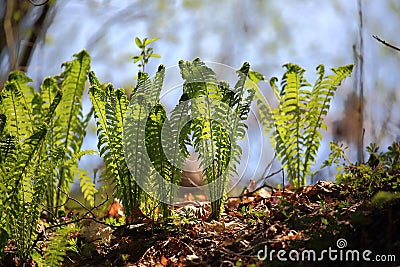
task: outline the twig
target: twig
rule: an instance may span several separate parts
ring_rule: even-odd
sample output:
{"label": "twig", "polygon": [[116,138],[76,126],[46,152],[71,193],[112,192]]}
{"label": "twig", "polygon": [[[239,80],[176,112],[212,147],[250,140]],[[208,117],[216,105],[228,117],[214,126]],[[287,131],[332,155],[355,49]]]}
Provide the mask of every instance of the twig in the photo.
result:
{"label": "twig", "polygon": [[29,1],[32,5],[37,6],[42,6],[48,3],[49,0],[45,0],[41,3],[36,3],[32,0],[28,0],[28,3]]}
{"label": "twig", "polygon": [[74,223],[79,222],[83,220],[91,220],[103,225],[111,227],[115,227],[114,225],[108,224],[99,220],[98,220],[94,217],[85,217],[90,214],[94,215],[93,214],[93,210],[94,210],[100,207],[106,203],[109,199],[108,195],[107,193],[107,198],[101,203],[97,205],[96,205],[90,209],[86,207],[78,201],[76,199],[72,198],[67,195],[68,198],[76,202],[87,211],[86,212],[84,215],[77,219],[62,223],[49,226],[45,228],[46,230],[54,228],[60,227]]}
{"label": "twig", "polygon": [[229,198],[227,199],[236,198],[240,198],[251,195],[256,192],[262,189],[263,188],[268,188],[272,190],[276,190],[279,189],[265,183],[265,179],[266,180],[279,173],[280,171],[281,173],[283,169],[282,168],[277,171],[274,172],[263,178],[264,179],[264,183],[260,186],[254,190],[253,191],[244,193],[245,191],[245,190],[238,196],[227,197]]}
{"label": "twig", "polygon": [[356,58],[359,66],[358,69],[358,74],[357,79],[358,85],[357,89],[359,90],[359,111],[358,109],[359,117],[359,131],[361,131],[357,133],[357,153],[358,161],[361,162],[364,160],[364,145],[363,141],[362,133],[362,129],[364,129],[364,74],[364,28],[363,9],[362,0],[358,0],[359,25],[358,29],[359,39],[359,52],[360,56]]}
{"label": "twig", "polygon": [[[89,209],[75,199],[71,197],[67,194],[67,198],[66,202],[64,203],[65,205],[68,201],[70,199],[76,202],[87,211],[83,216],[77,219],[62,223],[56,224],[49,226],[45,227],[45,231],[49,230],[50,229],[64,226],[84,220],[92,220],[100,224],[114,228],[115,226],[106,223],[98,220],[94,217],[85,217],[89,214],[93,214],[93,210],[94,210],[100,207],[106,203],[109,199],[108,193],[106,198],[103,202],[96,206],[96,204],[93,208]],[[38,234],[35,241],[32,243],[31,248],[34,249],[40,237],[40,235]],[[55,215],[50,212],[53,216],[54,218],[54,216]],[[66,194],[67,193],[63,192],[64,193]]]}
{"label": "twig", "polygon": [[15,44],[13,29],[12,20],[13,13],[14,7],[15,2],[12,0],[8,0],[7,2],[5,15],[4,16],[4,21],[2,26],[4,27],[5,34],[4,38],[5,38],[8,51],[9,54],[10,70],[13,70],[17,64],[17,55],[14,44]]}
{"label": "twig", "polygon": [[[90,209],[90,210],[81,203],[81,202],[74,198],[70,196],[69,195],[69,194],[65,192],[65,191],[58,187],[59,190],[67,196],[67,201],[65,202],[66,204],[68,200],[71,200],[75,202],[79,205],[84,209],[90,213],[93,217],[95,217],[94,213],[91,211],[94,209]],[[108,194],[107,196],[107,201],[108,199]]]}
{"label": "twig", "polygon": [[394,45],[393,45],[382,39],[378,36],[377,35],[373,35],[371,36],[379,42],[395,50],[400,52],[400,48]]}

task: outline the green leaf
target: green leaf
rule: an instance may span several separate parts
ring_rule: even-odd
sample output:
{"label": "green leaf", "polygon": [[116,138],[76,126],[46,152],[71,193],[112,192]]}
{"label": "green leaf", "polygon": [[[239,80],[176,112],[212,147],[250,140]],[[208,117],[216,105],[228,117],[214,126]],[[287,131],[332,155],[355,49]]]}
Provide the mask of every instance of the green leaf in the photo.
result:
{"label": "green leaf", "polygon": [[136,45],[140,48],[143,48],[144,46],[141,40],[137,37],[135,37],[135,41]]}
{"label": "green leaf", "polygon": [[264,75],[260,73],[253,70],[250,70],[248,74],[249,78],[255,83],[258,83],[260,81],[265,81],[266,79]]}
{"label": "green leaf", "polygon": [[134,61],[134,63],[136,63],[141,60],[142,60],[143,56],[142,58],[142,55],[138,56],[135,56],[133,57]]}
{"label": "green leaf", "polygon": [[150,39],[145,39],[144,44],[142,45],[146,46],[155,41],[159,40],[159,38],[154,38]]}

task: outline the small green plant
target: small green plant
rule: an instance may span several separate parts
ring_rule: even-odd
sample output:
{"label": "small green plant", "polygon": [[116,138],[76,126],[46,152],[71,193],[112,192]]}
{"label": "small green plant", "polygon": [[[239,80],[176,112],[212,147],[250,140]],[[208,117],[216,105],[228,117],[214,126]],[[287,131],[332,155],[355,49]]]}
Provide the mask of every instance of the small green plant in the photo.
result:
{"label": "small green plant", "polygon": [[[103,179],[112,183],[115,187],[117,195],[124,205],[126,214],[130,214],[135,208],[146,202],[147,196],[143,194],[140,186],[135,182],[134,177],[131,173],[126,162],[123,144],[123,128],[126,118],[126,114],[129,102],[128,97],[123,89],[119,88],[115,89],[111,83],[101,84],[93,71],[89,71],[89,75],[90,87],[89,92],[91,101],[93,105],[97,128],[98,144],[98,148],[100,155],[104,159],[106,170],[103,174]],[[145,38],[141,40],[136,36],[135,41],[136,45],[142,50],[141,54],[133,57],[134,63],[141,62],[137,65],[144,71],[146,65],[151,57],[159,58],[159,55],[153,53],[153,49],[146,46],[158,39],[158,38],[149,39]],[[148,75],[143,72],[139,72],[137,87],[133,90],[133,94],[142,84],[147,82]],[[156,94],[156,91],[146,92],[152,94]]]}
{"label": "small green plant", "polygon": [[400,164],[399,160],[400,156],[400,142],[396,142],[389,146],[387,152],[379,152],[379,148],[376,144],[372,143],[366,148],[370,155],[367,163],[349,164],[344,166],[344,171],[337,175],[337,182],[342,183],[346,183],[357,189],[357,195],[364,198],[369,199],[379,192],[395,192],[399,190],[400,186],[400,176],[399,174]]}
{"label": "small green plant", "polygon": [[34,241],[37,236],[36,227],[43,206],[56,216],[58,211],[63,208],[70,185],[74,180],[76,176],[83,182],[86,199],[90,202],[96,190],[85,172],[77,166],[80,157],[93,151],[82,151],[81,146],[86,133],[86,127],[90,117],[90,113],[85,117],[82,113],[82,97],[85,86],[87,71],[90,66],[90,58],[86,51],[82,51],[70,62],[64,63],[65,70],[58,76],[46,78],[42,84],[40,92],[28,84],[33,81],[22,72],[11,72],[7,81],[0,93],[0,205],[2,209],[0,216],[0,254],[2,254],[7,239],[15,240],[17,247],[17,255],[22,266],[33,252]]}
{"label": "small green plant", "polygon": [[97,146],[100,154],[104,161],[106,169],[103,177],[105,181],[109,181],[116,186],[117,194],[124,204],[127,214],[129,214],[134,207],[140,204],[141,191],[140,187],[135,184],[126,164],[122,141],[122,133],[126,110],[129,102],[124,90],[120,88],[116,89],[110,84],[101,84],[92,70],[89,74],[90,87],[89,92],[91,101],[93,106],[97,129],[98,142]]}
{"label": "small green plant", "polygon": [[[137,76],[137,84],[132,94],[130,105],[122,89],[114,89],[111,84],[101,84],[93,72],[89,73],[91,99],[94,107],[99,139],[98,148],[105,161],[108,175],[116,185],[117,193],[124,205],[128,215],[135,208],[149,203],[146,195],[142,193],[144,186],[158,201],[164,218],[168,218],[170,214],[168,204],[173,203],[184,163],[189,155],[187,146],[192,146],[200,156],[204,170],[204,176],[209,184],[213,215],[216,219],[219,215],[229,175],[236,172],[236,165],[240,159],[241,150],[236,141],[244,137],[246,130],[245,120],[249,111],[254,92],[254,86],[249,79],[251,71],[247,62],[238,72],[238,83],[231,89],[228,83],[216,80],[216,74],[198,59],[190,62],[179,62],[182,77],[185,81],[179,104],[173,109],[169,118],[166,115],[165,107],[159,102],[166,68],[161,65],[153,79],[150,79],[144,68],[151,57],[158,57],[148,45],[158,39],[143,39],[135,38],[136,45],[143,51],[140,55],[133,57],[135,63],[139,62],[142,69]],[[162,130],[171,133],[162,135]],[[193,118],[188,120],[189,113]]]}
{"label": "small green plant", "polygon": [[51,233],[50,238],[45,242],[46,246],[43,255],[40,255],[37,251],[33,251],[33,258],[39,267],[56,266],[61,266],[68,251],[78,253],[78,249],[76,241],[78,239],[70,237],[71,233],[77,230],[72,223],[68,226],[63,226],[58,228],[55,232]]}
{"label": "small green plant", "polygon": [[250,76],[250,65],[246,61],[237,72],[238,76],[238,80],[232,89],[226,81],[217,81],[215,73],[202,62],[198,59],[191,62],[186,62],[180,61],[179,65],[182,77],[185,81],[183,89],[183,96],[187,95],[188,98],[191,102],[191,112],[195,119],[191,121],[192,139],[195,150],[199,155],[202,162],[201,164],[204,169],[203,174],[208,183],[210,192],[212,215],[215,219],[219,217],[220,210],[224,200],[225,190],[231,174],[237,173],[236,166],[240,162],[241,149],[237,142],[244,138],[247,128],[245,121],[250,110],[250,106],[255,93],[254,89],[255,85]]}
{"label": "small green plant", "polygon": [[336,177],[336,179],[340,179],[342,172],[347,164],[351,164],[351,162],[347,156],[346,153],[347,147],[344,147],[342,143],[340,146],[337,142],[330,142],[330,153],[328,159],[323,162],[322,168],[327,167],[335,166],[337,172]]}
{"label": "small green plant", "polygon": [[147,65],[150,58],[161,58],[160,54],[153,53],[153,49],[152,47],[148,47],[149,44],[158,40],[160,38],[154,38],[150,39],[144,38],[143,40],[139,40],[141,39],[137,37],[135,39],[135,43],[140,50],[141,48],[141,53],[138,55],[131,57],[134,61],[134,63],[138,63],[139,62],[138,66],[140,69],[141,67],[143,72],[145,72],[145,66]]}
{"label": "small green plant", "polygon": [[257,94],[257,101],[263,123],[268,134],[272,130],[271,141],[276,151],[278,157],[283,167],[288,174],[289,180],[295,188],[306,184],[306,177],[310,175],[310,170],[311,166],[316,160],[316,156],[322,137],[320,129],[326,129],[323,119],[328,113],[331,101],[337,88],[345,78],[351,75],[353,68],[353,64],[332,69],[333,75],[325,75],[325,69],[323,65],[318,65],[317,70],[318,78],[312,87],[304,77],[305,70],[297,65],[291,63],[284,65],[286,71],[282,77],[281,82],[281,90],[277,84],[278,79],[275,77],[271,78],[270,84],[278,102],[278,107],[271,109],[267,103]]}

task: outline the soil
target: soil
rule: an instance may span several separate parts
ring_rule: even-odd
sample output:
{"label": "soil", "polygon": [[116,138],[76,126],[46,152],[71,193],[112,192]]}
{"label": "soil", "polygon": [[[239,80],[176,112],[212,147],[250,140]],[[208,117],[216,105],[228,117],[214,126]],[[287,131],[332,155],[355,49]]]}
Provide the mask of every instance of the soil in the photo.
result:
{"label": "soil", "polygon": [[[210,203],[193,201],[175,209],[174,219],[167,224],[155,222],[142,218],[107,232],[105,226],[94,222],[86,226],[96,232],[91,236],[99,236],[99,232],[104,233],[96,241],[89,240],[91,235],[78,234],[82,249],[79,254],[70,254],[64,261],[64,266],[287,266],[400,266],[400,198],[395,198],[389,201],[372,204],[369,200],[360,198],[355,189],[345,184],[340,185],[329,182],[319,182],[314,185],[302,187],[295,191],[288,187],[283,190],[266,190],[262,188],[239,198],[230,198],[226,200],[224,212],[218,221],[210,220]],[[388,258],[394,256],[391,262],[379,262],[375,260],[377,255]],[[363,255],[370,261],[364,260]]]}

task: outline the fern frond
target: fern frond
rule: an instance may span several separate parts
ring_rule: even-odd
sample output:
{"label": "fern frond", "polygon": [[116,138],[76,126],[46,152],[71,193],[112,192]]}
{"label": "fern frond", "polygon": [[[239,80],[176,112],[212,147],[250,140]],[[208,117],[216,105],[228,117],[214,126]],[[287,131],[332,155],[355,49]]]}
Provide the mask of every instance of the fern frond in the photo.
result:
{"label": "fern frond", "polygon": [[89,176],[87,172],[81,169],[79,169],[78,172],[78,179],[80,182],[80,186],[85,200],[88,201],[90,206],[94,206],[95,196],[94,198],[95,194],[99,191],[96,188],[92,178],[90,177]]}
{"label": "fern frond", "polygon": [[332,100],[338,86],[340,86],[343,80],[347,77],[351,75],[353,69],[353,65],[342,66],[342,67],[332,69],[334,75],[325,76],[324,65],[317,66],[318,77],[312,89],[311,95],[311,99],[309,103],[309,109],[306,119],[309,123],[309,127],[305,128],[304,135],[304,141],[307,148],[305,152],[304,169],[308,174],[311,164],[316,161],[316,154],[318,150],[322,136],[319,130],[321,128],[326,130],[326,126],[323,122],[324,117],[327,115]]}
{"label": "fern frond", "polygon": [[309,85],[304,76],[305,70],[294,64],[287,64],[284,66],[288,69],[283,76],[281,84],[282,88],[280,95],[281,95],[281,100],[279,108],[279,114],[277,120],[282,122],[286,122],[287,125],[278,124],[278,133],[283,142],[282,144],[291,144],[278,147],[278,156],[289,171],[290,178],[297,182],[297,186],[306,182],[302,181],[296,179],[302,179],[304,172],[303,166],[301,163],[301,158],[304,157],[304,142],[301,130],[304,128],[305,123],[304,119],[307,109],[307,103],[309,100],[309,92],[306,87]]}
{"label": "fern frond", "polygon": [[49,239],[46,243],[46,249],[43,257],[43,261],[41,262],[42,266],[61,266],[64,260],[66,253],[69,248],[69,245],[67,241],[69,237],[69,234],[75,229],[65,226],[57,229],[53,235]]}
{"label": "fern frond", "polygon": [[[273,122],[271,123],[266,123],[266,134],[272,129],[275,129],[271,137],[271,143],[275,146],[278,157],[282,165],[288,173],[290,181],[297,187],[305,184],[307,175],[309,175],[311,166],[316,160],[316,154],[318,150],[322,136],[320,132],[320,128],[326,129],[323,119],[329,110],[330,104],[337,87],[341,84],[342,80],[351,74],[353,66],[349,65],[333,69],[333,75],[325,76],[325,70],[323,65],[317,66],[317,71],[318,77],[313,87],[308,83],[304,76],[305,70],[294,64],[285,64],[286,71],[282,78],[280,92],[277,83],[277,78],[272,78],[270,81],[271,86],[279,102],[279,106],[273,110],[269,109],[264,101],[257,100],[257,104],[264,113],[264,117]],[[257,93],[257,99],[261,95]]]}
{"label": "fern frond", "polygon": [[[152,110],[146,124],[146,148],[153,167],[154,167],[153,180],[153,185],[159,201],[162,202],[161,207],[161,211],[163,215],[163,218],[167,218],[169,214],[168,204],[172,204],[177,190],[177,185],[180,180],[180,169],[173,165],[169,160],[170,156],[175,161],[177,156],[173,154],[166,155],[167,151],[164,153],[164,144],[162,138],[162,131],[163,127],[169,127],[164,106],[161,104],[157,104]],[[167,136],[171,132],[167,130]],[[179,145],[176,150],[179,151]]]}
{"label": "fern frond", "polygon": [[232,124],[230,131],[231,145],[231,158],[232,162],[230,165],[230,170],[233,174],[237,174],[236,166],[239,164],[242,151],[241,147],[237,143],[238,140],[242,140],[245,136],[247,130],[247,126],[244,122],[247,118],[249,111],[250,113],[251,104],[255,95],[256,90],[258,90],[258,87],[256,83],[260,79],[251,78],[250,64],[246,61],[242,66],[237,72],[238,76],[238,80],[234,87],[233,92],[234,104],[232,107],[234,112],[231,116],[230,120]]}
{"label": "fern frond", "polygon": [[37,122],[38,117],[37,119],[36,115],[40,114],[41,102],[40,94],[34,90],[35,89],[31,86],[27,84],[34,81],[23,72],[19,71],[14,71],[9,74],[8,81],[14,84],[17,88],[20,93],[21,91],[21,97],[20,101],[22,102],[21,104],[28,112],[28,117],[31,122]]}
{"label": "fern frond", "polygon": [[53,77],[48,77],[43,80],[41,87],[41,92],[42,104],[41,109],[42,107],[42,113],[44,113],[48,112],[53,101],[62,95],[62,91],[58,87],[56,79]]}
{"label": "fern frond", "polygon": [[190,62],[179,61],[179,65],[182,77],[185,81],[183,87],[183,93],[187,95],[190,100],[191,113],[193,118],[192,122],[193,138],[193,145],[201,160],[201,165],[204,169],[203,174],[208,183],[212,205],[213,216],[219,217],[221,205],[220,201],[225,190],[225,183],[228,179],[229,172],[227,169],[231,155],[231,142],[230,138],[231,128],[231,123],[226,111],[230,110],[229,105],[234,105],[233,95],[229,91],[224,84],[217,81],[215,73],[202,62],[198,58]]}
{"label": "fern frond", "polygon": [[5,114],[0,114],[0,137],[2,134],[6,124],[7,118]]}
{"label": "fern frond", "polygon": [[198,57],[194,61],[179,61],[179,66],[182,78],[185,80],[184,87],[184,91],[188,96],[189,100],[195,98],[202,96],[206,96],[217,99],[222,99],[222,95],[220,93],[218,89],[218,83],[214,71],[210,68],[205,65]]}
{"label": "fern frond", "polygon": [[8,232],[16,241],[18,248],[18,254],[21,259],[25,260],[28,255],[30,255],[32,243],[36,236],[35,229],[40,213],[39,208],[46,184],[45,179],[41,172],[43,168],[39,163],[47,130],[45,125],[40,125],[32,136],[25,140],[18,151],[19,155],[16,162],[13,167],[8,173],[12,177],[10,189],[6,202],[5,209],[9,210],[7,222],[8,222]]}
{"label": "fern frond", "polygon": [[31,106],[27,104],[23,93],[18,87],[23,87],[19,81],[18,82],[11,80],[12,81],[7,81],[4,88],[1,92],[3,100],[2,101],[3,109],[8,120],[8,124],[6,124],[7,132],[21,140],[28,138],[32,133],[33,122]]}
{"label": "fern frond", "polygon": [[139,206],[141,197],[141,188],[137,185],[140,184],[142,188],[149,186],[148,182],[151,172],[151,164],[148,153],[145,142],[146,136],[146,124],[151,111],[158,101],[162,86],[165,73],[165,67],[161,65],[158,70],[153,80],[149,79],[147,74],[140,72],[138,76],[138,83],[127,110],[124,125],[123,138],[125,157],[131,174],[134,180],[129,176],[122,186],[126,189],[128,200],[127,207],[129,213],[135,206]]}
{"label": "fern frond", "polygon": [[[75,58],[70,62],[64,63],[65,70],[60,76],[61,84],[61,88],[63,95],[62,99],[56,111],[57,120],[55,121],[54,134],[55,145],[64,147],[65,153],[65,160],[72,158],[74,154],[79,151],[86,133],[86,127],[82,112],[82,100],[85,87],[86,78],[90,67],[90,55],[84,50],[74,55]],[[74,175],[69,168],[61,168],[59,172],[58,184],[58,188],[68,191],[69,185],[74,179]],[[58,206],[63,200],[60,190],[57,190],[56,197],[56,206]]]}
{"label": "fern frond", "polygon": [[100,154],[103,158],[106,166],[105,180],[114,183],[119,189],[120,195],[119,196],[125,204],[127,200],[129,192],[126,189],[125,183],[129,178],[130,174],[124,158],[124,153],[122,145],[122,129],[125,113],[128,103],[126,97],[122,95],[121,89],[114,90],[113,86],[110,84],[101,85],[94,72],[89,72],[89,80],[91,85],[89,90],[90,96],[93,106],[97,129],[98,142],[97,146]]}

